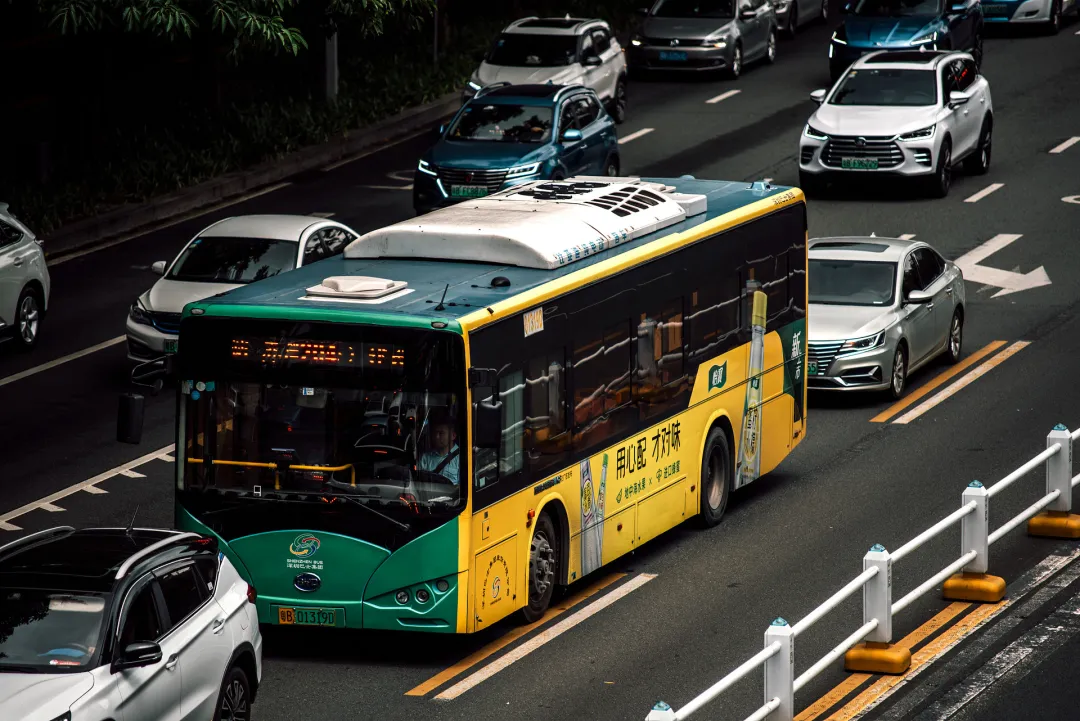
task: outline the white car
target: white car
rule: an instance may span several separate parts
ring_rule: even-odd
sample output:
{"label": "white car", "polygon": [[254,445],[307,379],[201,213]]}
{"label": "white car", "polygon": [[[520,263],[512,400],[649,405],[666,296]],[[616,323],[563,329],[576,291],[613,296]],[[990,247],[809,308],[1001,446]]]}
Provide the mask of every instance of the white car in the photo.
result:
{"label": "white car", "polygon": [[34,533],[0,548],[0,718],[24,721],[202,721],[225,719],[247,721],[261,680],[263,643],[258,620],[255,589],[243,580],[231,562],[220,553],[213,538],[193,533],[132,527],[84,529],[61,527]]}
{"label": "white car", "polygon": [[46,265],[42,242],[10,212],[6,203],[0,203],[0,340],[13,340],[16,346],[24,350],[29,350],[37,344],[42,320],[48,306],[51,288],[51,279]]}
{"label": "white car", "polygon": [[863,183],[873,176],[896,176],[921,179],[932,196],[945,197],[950,190],[953,167],[962,162],[971,174],[985,174],[990,167],[993,111],[989,82],[978,72],[973,57],[967,52],[936,51],[878,51],[858,59],[830,90],[815,90],[810,96],[821,105],[805,125],[800,142],[799,166],[800,186],[809,194],[821,188],[827,180],[856,176]]}
{"label": "white car", "polygon": [[176,352],[181,313],[187,304],[339,254],[359,234],[339,222],[316,217],[296,215],[248,215],[227,218],[210,225],[194,237],[171,263],[160,261],[153,264],[152,271],[164,276],[131,305],[126,325],[128,358],[140,364]]}
{"label": "white car", "polygon": [[1071,11],[1080,18],[1080,3],[1076,0],[998,0],[981,3],[986,24],[1033,24],[1043,26],[1046,33],[1053,35],[1060,31],[1063,15]]}
{"label": "white car", "polygon": [[627,95],[626,57],[609,24],[599,19],[563,18],[544,18],[530,17],[516,21],[505,28],[485,55],[463,91],[463,102],[473,97],[479,89],[496,83],[525,84],[582,85],[595,91],[617,124],[626,119]]}

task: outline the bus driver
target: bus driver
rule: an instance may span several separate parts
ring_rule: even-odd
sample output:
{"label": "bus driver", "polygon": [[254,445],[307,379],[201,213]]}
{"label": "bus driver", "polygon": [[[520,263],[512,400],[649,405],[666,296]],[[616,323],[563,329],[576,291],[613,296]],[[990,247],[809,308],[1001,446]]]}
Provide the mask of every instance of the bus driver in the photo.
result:
{"label": "bus driver", "polygon": [[460,449],[456,442],[456,434],[453,420],[444,409],[434,409],[428,420],[430,430],[431,448],[423,453],[419,460],[419,469],[432,472],[443,476],[456,486],[459,482],[459,459]]}

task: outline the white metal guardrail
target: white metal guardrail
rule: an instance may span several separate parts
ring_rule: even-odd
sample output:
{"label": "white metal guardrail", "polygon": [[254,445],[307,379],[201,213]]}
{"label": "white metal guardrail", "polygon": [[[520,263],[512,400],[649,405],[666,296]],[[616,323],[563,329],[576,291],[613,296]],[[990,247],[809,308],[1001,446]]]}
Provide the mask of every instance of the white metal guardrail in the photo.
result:
{"label": "white metal guardrail", "polygon": [[[945,599],[997,603],[1005,594],[1005,580],[988,574],[990,546],[1027,520],[1030,535],[1064,538],[1080,538],[1080,516],[1072,513],[1072,491],[1080,482],[1080,474],[1072,475],[1072,446],[1080,435],[1080,429],[1072,432],[1059,423],[1048,435],[1045,450],[988,488],[973,480],[963,492],[961,507],[891,553],[876,543],[863,558],[863,572],[793,626],[782,618],[775,619],[765,632],[763,649],[677,711],[661,700],[648,715],[646,721],[680,721],[692,715],[744,677],[764,665],[764,703],[744,721],[792,721],[794,714],[794,694],[843,655],[847,670],[875,673],[902,674],[910,667],[910,651],[892,644],[892,617],[942,582]],[[860,589],[863,593],[863,622],[861,626],[796,678],[794,639]],[[961,526],[960,556],[894,603],[891,566],[958,522]],[[989,500],[1045,463],[1046,493],[1039,500],[994,531],[989,530]]]}

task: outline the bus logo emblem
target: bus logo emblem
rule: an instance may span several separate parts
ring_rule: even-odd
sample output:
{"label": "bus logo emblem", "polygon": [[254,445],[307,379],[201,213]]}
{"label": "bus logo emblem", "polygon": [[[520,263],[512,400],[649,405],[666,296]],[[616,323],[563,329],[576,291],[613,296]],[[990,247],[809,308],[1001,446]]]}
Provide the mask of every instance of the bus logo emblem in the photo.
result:
{"label": "bus logo emblem", "polygon": [[727,360],[722,364],[712,366],[709,371],[708,386],[709,391],[722,388],[726,382],[726,372]]}
{"label": "bus logo emblem", "polygon": [[302,534],[296,537],[290,546],[290,553],[295,556],[302,558],[308,558],[314,555],[320,547],[321,543],[317,537],[307,534]]}
{"label": "bus logo emblem", "polygon": [[501,579],[497,576],[492,583],[492,599],[493,601],[498,598],[501,590]]}
{"label": "bus logo emblem", "polygon": [[319,576],[314,573],[306,572],[297,575],[294,579],[294,587],[301,592],[315,592],[321,585],[321,580]]}

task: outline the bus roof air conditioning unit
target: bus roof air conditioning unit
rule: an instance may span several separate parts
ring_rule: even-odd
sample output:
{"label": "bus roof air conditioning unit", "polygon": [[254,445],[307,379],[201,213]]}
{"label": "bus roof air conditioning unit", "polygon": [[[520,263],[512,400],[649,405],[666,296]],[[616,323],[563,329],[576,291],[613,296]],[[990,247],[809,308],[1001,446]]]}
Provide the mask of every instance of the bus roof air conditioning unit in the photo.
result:
{"label": "bus roof air conditioning unit", "polygon": [[367,276],[334,276],[326,278],[320,285],[307,288],[308,294],[312,296],[360,299],[377,299],[397,292],[407,287],[407,282]]}

